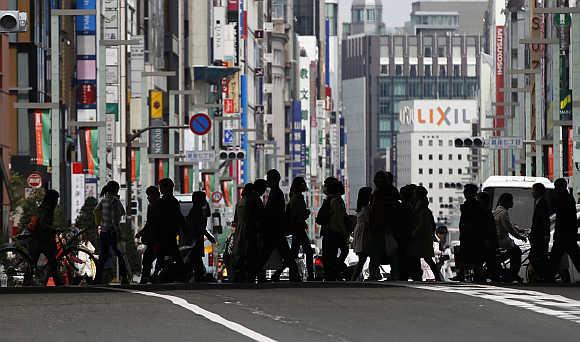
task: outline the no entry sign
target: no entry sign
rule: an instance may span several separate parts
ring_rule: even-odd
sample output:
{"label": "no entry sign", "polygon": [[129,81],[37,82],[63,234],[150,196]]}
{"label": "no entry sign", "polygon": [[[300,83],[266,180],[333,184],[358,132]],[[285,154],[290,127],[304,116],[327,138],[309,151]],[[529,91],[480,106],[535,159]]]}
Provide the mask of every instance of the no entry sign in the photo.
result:
{"label": "no entry sign", "polygon": [[34,188],[40,188],[42,185],[42,178],[40,174],[38,173],[31,173],[27,178],[27,183],[29,187]]}
{"label": "no entry sign", "polygon": [[199,113],[194,115],[190,119],[189,126],[191,131],[195,134],[201,136],[207,134],[211,129],[211,119],[207,114],[203,113]]}
{"label": "no entry sign", "polygon": [[216,191],[211,194],[211,198],[213,203],[219,203],[222,199],[222,194],[220,192]]}

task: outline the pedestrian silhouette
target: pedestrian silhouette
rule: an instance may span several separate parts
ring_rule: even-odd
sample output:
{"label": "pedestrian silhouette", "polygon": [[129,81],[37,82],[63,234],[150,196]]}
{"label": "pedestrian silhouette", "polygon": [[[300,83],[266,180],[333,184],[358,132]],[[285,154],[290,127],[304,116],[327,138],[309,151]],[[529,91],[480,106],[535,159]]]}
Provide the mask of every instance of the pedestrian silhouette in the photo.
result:
{"label": "pedestrian silhouette", "polygon": [[307,233],[308,229],[307,220],[310,215],[310,211],[307,207],[307,205],[303,195],[308,189],[305,179],[302,177],[295,177],[291,186],[289,195],[290,199],[286,209],[286,215],[287,223],[289,226],[289,231],[292,235],[292,245],[291,243],[292,259],[294,260],[298,258],[298,253],[301,246],[306,258],[307,280],[312,281],[314,280],[313,260],[313,251]]}
{"label": "pedestrian silhouette", "polygon": [[498,248],[507,250],[510,262],[510,271],[504,280],[509,282],[512,281],[522,281],[522,279],[519,275],[519,271],[521,266],[521,261],[522,251],[515,243],[510,236],[510,235],[524,241],[527,241],[525,234],[516,226],[512,224],[509,215],[509,209],[513,208],[514,203],[513,196],[509,193],[502,193],[499,198],[497,207],[493,211],[498,237]]}
{"label": "pedestrian silhouette", "polygon": [[193,272],[195,281],[200,281],[204,280],[206,272],[203,262],[204,250],[204,236],[211,242],[215,244],[215,238],[207,230],[207,220],[211,215],[210,206],[206,199],[206,193],[202,191],[197,191],[192,194],[192,207],[189,212],[186,219],[186,227],[182,235],[183,237],[180,241],[181,244],[190,248],[184,262],[186,266],[187,273]]}
{"label": "pedestrian silhouette", "polygon": [[372,187],[364,187],[358,190],[357,206],[356,210],[357,214],[357,222],[354,230],[352,247],[354,252],[358,255],[358,262],[354,270],[350,280],[355,281],[358,279],[362,271],[370,253],[371,236],[370,233],[370,212],[369,208],[372,192]]}
{"label": "pedestrian silhouette", "polygon": [[149,186],[146,190],[146,193],[148,202],[146,222],[143,228],[136,234],[136,238],[140,238],[142,243],[146,246],[143,254],[142,263],[141,278],[140,283],[143,284],[150,283],[152,266],[156,258],[156,254],[154,246],[155,238],[153,228],[153,216],[154,208],[161,196],[157,187],[153,186]]}
{"label": "pedestrian silhouette", "polygon": [[544,185],[540,183],[535,183],[532,188],[532,192],[534,200],[534,207],[531,230],[529,238],[531,247],[529,255],[530,263],[540,281],[546,281],[550,279],[550,273],[549,269],[548,256],[550,237],[550,210],[546,194],[546,189]]}
{"label": "pedestrian silhouette", "polygon": [[127,266],[123,254],[119,248],[120,228],[120,222],[122,217],[126,214],[123,206],[119,199],[118,193],[120,188],[119,184],[115,181],[110,181],[103,188],[100,194],[101,199],[94,211],[100,226],[100,232],[99,236],[100,240],[100,253],[96,273],[95,282],[102,285],[104,269],[112,251],[117,257],[121,279],[121,283],[125,284],[129,283]]}
{"label": "pedestrian silhouette", "polygon": [[465,199],[464,203],[460,207],[461,214],[459,223],[460,243],[459,258],[457,258],[459,263],[459,271],[455,280],[464,281],[468,269],[473,270],[475,279],[481,277],[482,271],[481,267],[484,253],[482,246],[483,246],[482,232],[484,231],[485,218],[481,209],[481,205],[477,200],[478,187],[473,184],[465,184],[463,192]]}
{"label": "pedestrian silhouette", "polygon": [[[481,226],[483,230],[481,233],[482,244],[479,245],[483,252],[482,259],[486,266],[487,274],[481,276],[488,276],[493,281],[499,281],[499,276],[497,266],[498,265],[496,256],[498,247],[498,237],[495,222],[491,208],[492,205],[490,195],[485,192],[479,192],[477,195],[477,201],[479,202],[483,221]],[[481,267],[479,264],[477,267]]]}
{"label": "pedestrian silhouette", "polygon": [[237,204],[234,218],[235,230],[233,237],[231,254],[233,269],[231,270],[232,282],[252,282],[255,278],[258,272],[259,256],[257,249],[257,223],[262,215],[260,201],[252,183],[249,183],[244,186],[241,199]]}
{"label": "pedestrian silhouette", "polygon": [[550,263],[551,273],[554,274],[558,271],[559,265],[563,255],[568,254],[574,265],[576,270],[580,271],[580,249],[577,244],[578,236],[577,238],[578,230],[575,201],[573,196],[569,191],[566,179],[560,178],[555,181],[555,204],[556,218],[554,236],[554,243],[550,255]]}

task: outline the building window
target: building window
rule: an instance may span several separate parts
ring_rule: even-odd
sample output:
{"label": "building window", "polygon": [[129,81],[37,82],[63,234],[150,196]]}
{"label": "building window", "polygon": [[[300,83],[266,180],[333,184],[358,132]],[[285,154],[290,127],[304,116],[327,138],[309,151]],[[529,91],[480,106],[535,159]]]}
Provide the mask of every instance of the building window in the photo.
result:
{"label": "building window", "polygon": [[476,77],[476,65],[474,64],[468,64],[467,67],[467,76],[470,77]]}
{"label": "building window", "polygon": [[445,65],[439,65],[439,76],[442,77],[446,77],[447,75],[447,66]]}
{"label": "building window", "polygon": [[441,148],[443,145],[443,140],[439,140],[438,143]]}
{"label": "building window", "polygon": [[449,140],[448,142],[448,146],[450,147],[454,146],[453,140]]}
{"label": "building window", "polygon": [[433,174],[433,170],[431,167],[429,170],[429,174],[432,175]]}
{"label": "building window", "polygon": [[384,149],[388,148],[389,146],[389,138],[387,137],[380,137],[379,142],[379,148]]}
{"label": "building window", "polygon": [[456,77],[460,77],[461,71],[461,66],[456,64],[456,65],[453,66],[453,76]]}
{"label": "building window", "polygon": [[419,158],[417,159],[422,160],[423,160],[423,155],[421,154],[419,154]]}
{"label": "building window", "polygon": [[443,183],[440,182],[439,185],[439,189],[443,189]]}
{"label": "building window", "polygon": [[458,160],[462,160],[462,155],[460,154],[458,154]]}
{"label": "building window", "polygon": [[443,203],[443,197],[439,197],[439,202],[442,203]]}
{"label": "building window", "polygon": [[429,203],[433,203],[433,197],[429,197]]}
{"label": "building window", "polygon": [[395,67],[395,75],[398,76],[402,76],[403,74],[403,65],[399,64],[396,64]]}
{"label": "building window", "polygon": [[449,203],[453,203],[453,197],[449,197]]}
{"label": "building window", "polygon": [[375,11],[374,9],[367,9],[367,19],[370,21],[374,21],[376,20]]}
{"label": "building window", "polygon": [[433,146],[433,140],[429,140],[428,142],[428,146]]}
{"label": "building window", "polygon": [[424,46],[424,57],[432,57],[432,50],[430,46],[426,46],[425,48]]}
{"label": "building window", "polygon": [[419,168],[418,172],[421,176],[423,173],[423,169],[421,168]]}
{"label": "building window", "polygon": [[389,131],[390,127],[389,122],[387,119],[380,119],[379,122],[379,131],[384,131],[382,132]]}
{"label": "building window", "polygon": [[356,9],[354,10],[353,11],[353,18],[354,22],[363,22],[364,20],[364,9]]}
{"label": "building window", "polygon": [[389,75],[388,70],[388,66],[387,64],[383,64],[382,66],[381,64],[381,74],[385,75]]}
{"label": "building window", "polygon": [[411,65],[410,66],[410,76],[412,77],[416,77],[417,75],[417,65],[413,64]]}
{"label": "building window", "polygon": [[453,169],[450,168],[449,171],[449,175],[453,175]]}
{"label": "building window", "polygon": [[443,173],[443,169],[441,168],[439,168],[439,174],[442,175]]}
{"label": "building window", "polygon": [[431,189],[433,188],[433,183],[429,183],[429,184],[428,188]]}
{"label": "building window", "polygon": [[443,159],[443,155],[441,154],[439,154],[438,158],[441,162]]}
{"label": "building window", "polygon": [[462,174],[462,170],[460,167],[457,172],[460,176]]}
{"label": "building window", "polygon": [[418,142],[419,147],[420,146],[423,146],[423,140],[420,139]]}
{"label": "building window", "polygon": [[433,160],[433,155],[431,154],[429,154],[429,160]]}
{"label": "building window", "polygon": [[453,155],[451,154],[449,154],[448,159],[448,160],[452,161],[450,160],[453,160]]}
{"label": "building window", "polygon": [[425,65],[424,68],[425,72],[425,76],[427,77],[431,77],[432,76],[431,65]]}

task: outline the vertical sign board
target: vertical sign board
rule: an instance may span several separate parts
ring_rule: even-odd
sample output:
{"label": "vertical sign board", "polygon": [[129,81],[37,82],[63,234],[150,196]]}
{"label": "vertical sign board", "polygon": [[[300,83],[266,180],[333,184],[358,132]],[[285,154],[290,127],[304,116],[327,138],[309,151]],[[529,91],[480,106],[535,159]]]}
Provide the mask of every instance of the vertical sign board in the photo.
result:
{"label": "vertical sign board", "polygon": [[71,169],[71,222],[75,222],[78,215],[85,201],[85,175],[83,172],[83,166],[82,162],[73,162]]}
{"label": "vertical sign board", "polygon": [[136,45],[130,46],[130,52],[131,54],[130,59],[131,81],[131,98],[141,98],[141,87],[142,73],[144,70],[144,36],[138,35],[131,38],[140,42]]}
{"label": "vertical sign board", "polygon": [[[502,26],[496,26],[496,35],[495,39],[496,43],[495,60],[496,82],[496,119],[493,124],[494,128],[505,128],[504,113],[505,115],[504,106],[504,66],[504,34],[505,26],[501,25]],[[502,161],[501,152],[497,151],[498,158],[497,163],[497,174],[502,175]],[[494,135],[501,135],[498,131],[494,131]]]}
{"label": "vertical sign board", "polygon": [[303,162],[305,159],[305,144],[303,144],[303,138],[306,133],[302,130],[301,105],[300,101],[294,100],[292,108],[292,122],[290,143],[291,145],[291,162],[292,178],[299,176],[304,176],[306,171]]}
{"label": "vertical sign board", "polygon": [[343,116],[341,115],[339,124],[340,126],[339,130],[340,142],[340,156],[339,167],[341,174],[341,175],[345,175],[344,169],[345,171],[346,144],[346,140],[347,138],[345,128],[345,120]]}
{"label": "vertical sign board", "polygon": [[[529,2],[530,22],[530,38],[535,40],[542,39],[544,28],[543,15],[536,13],[537,4],[538,0],[533,0]],[[530,66],[533,71],[541,67],[545,46],[542,44],[532,44],[529,46],[530,50]],[[536,127],[536,115],[543,113],[542,108],[536,108],[536,101],[532,101],[531,106],[531,114],[530,118],[531,130],[531,134],[536,136],[531,136],[532,139],[541,136],[541,127]],[[544,99],[543,93],[536,95],[535,77],[530,78],[532,92],[531,93],[531,98],[534,99],[539,96]],[[533,147],[535,149],[534,144]]]}
{"label": "vertical sign board", "polygon": [[[243,129],[248,129],[248,88],[247,75],[243,74],[240,79],[241,101],[241,125]],[[242,179],[244,184],[249,183],[249,177],[248,168],[249,164],[246,159],[241,161],[242,167]],[[248,141],[248,136],[245,132],[241,134],[241,147],[244,151],[247,156],[249,156]],[[240,0],[240,4],[244,1]]]}

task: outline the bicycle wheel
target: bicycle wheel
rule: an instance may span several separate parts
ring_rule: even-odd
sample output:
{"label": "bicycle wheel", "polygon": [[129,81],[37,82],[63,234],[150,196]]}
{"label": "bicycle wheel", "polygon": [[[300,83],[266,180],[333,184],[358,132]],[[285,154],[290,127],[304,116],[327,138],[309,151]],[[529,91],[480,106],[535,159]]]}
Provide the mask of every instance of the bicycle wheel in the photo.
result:
{"label": "bicycle wheel", "polygon": [[14,247],[8,247],[0,249],[0,287],[13,287],[30,286],[32,279],[33,269],[31,259],[26,253],[19,249]]}
{"label": "bicycle wheel", "polygon": [[66,266],[68,278],[68,283],[72,285],[80,285],[94,282],[96,272],[97,260],[92,251],[89,250],[83,247],[73,247],[67,251],[65,256],[61,262]]}

